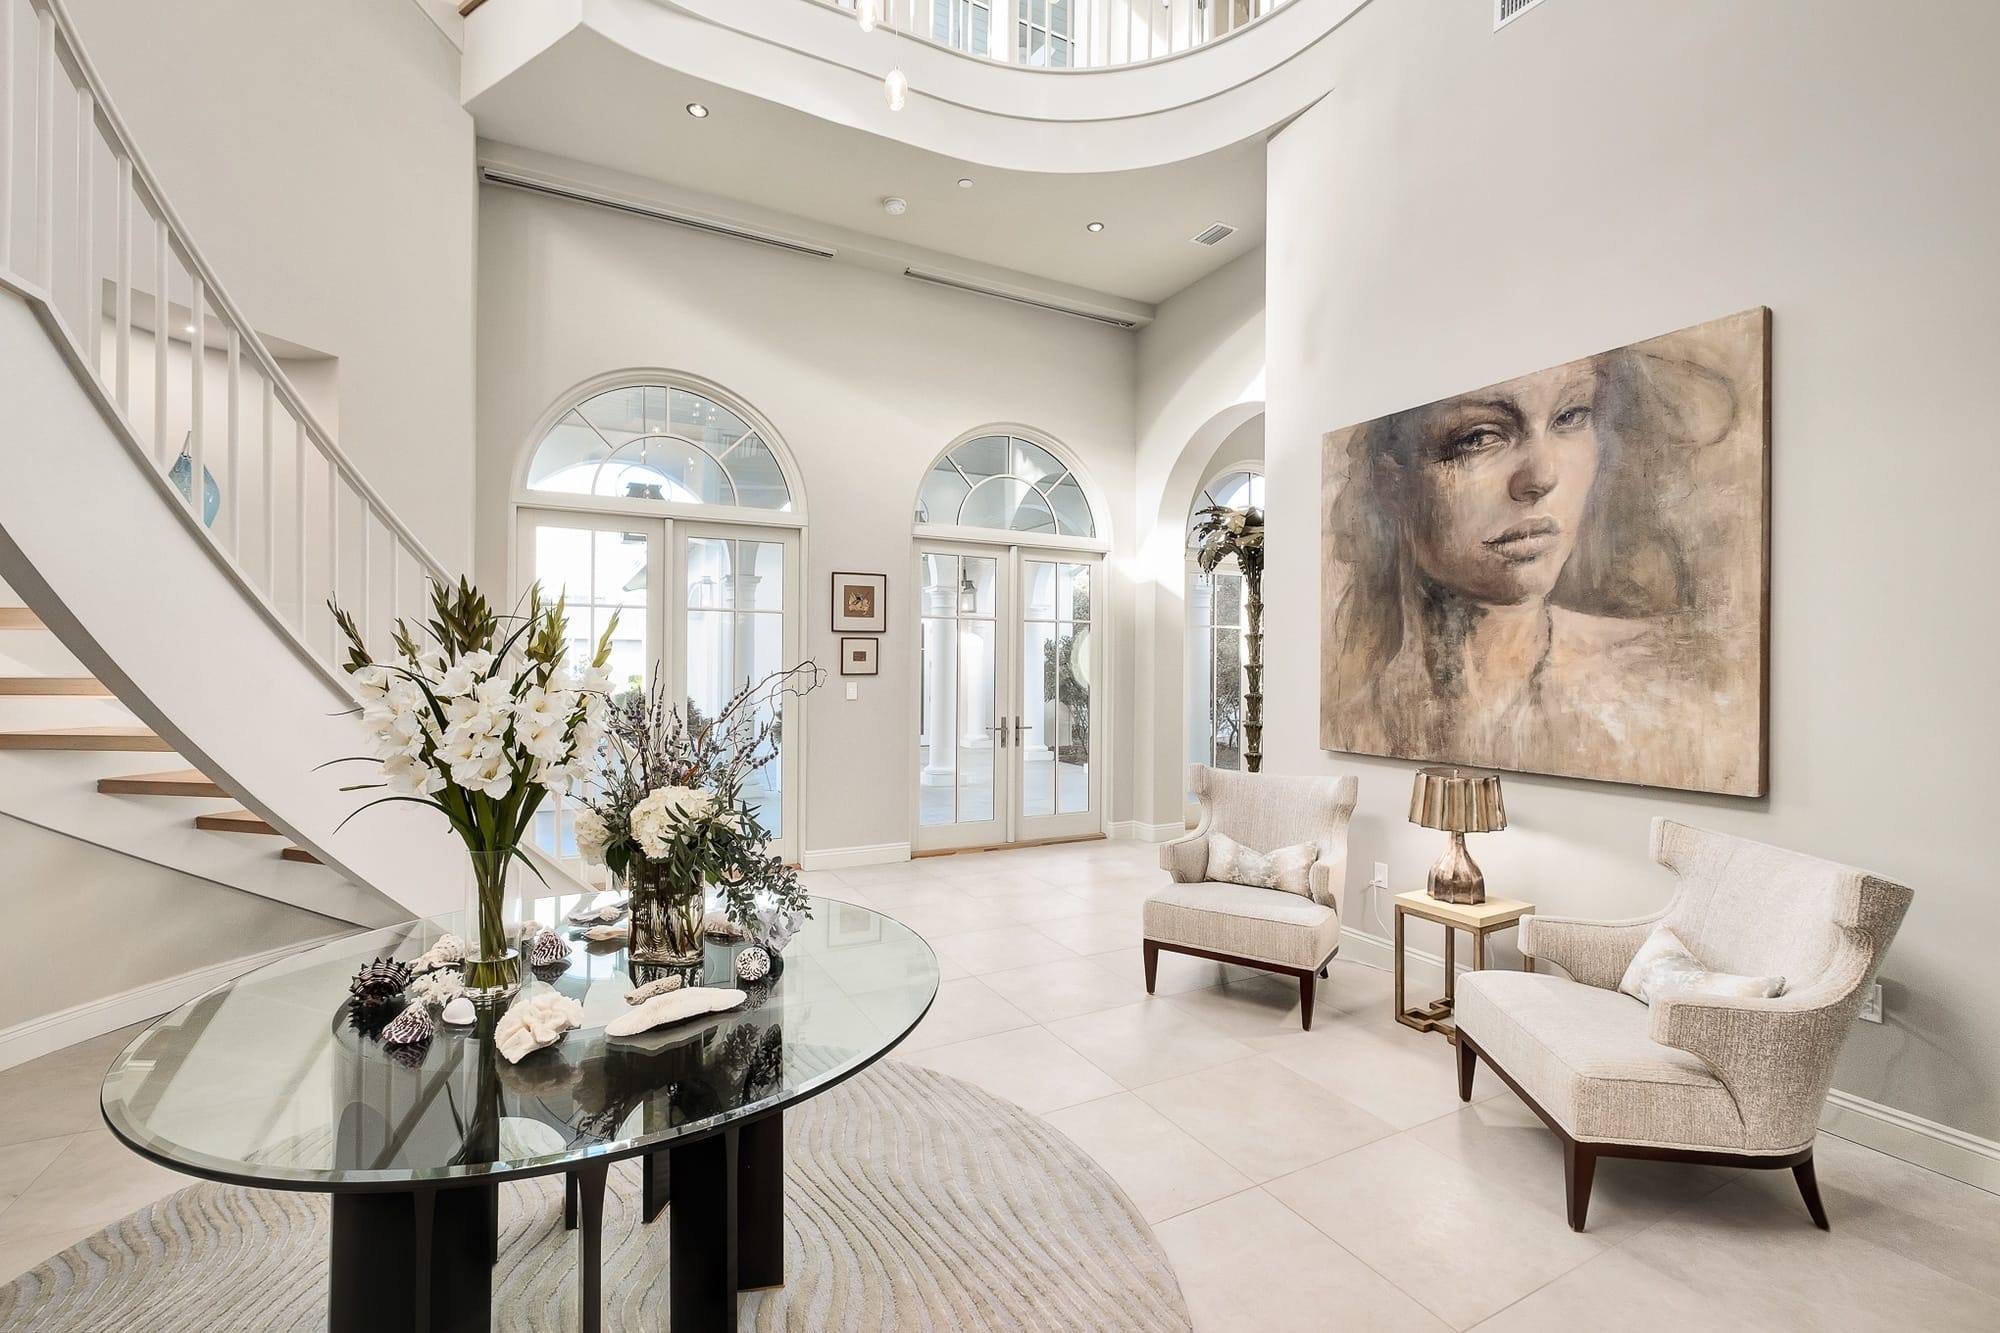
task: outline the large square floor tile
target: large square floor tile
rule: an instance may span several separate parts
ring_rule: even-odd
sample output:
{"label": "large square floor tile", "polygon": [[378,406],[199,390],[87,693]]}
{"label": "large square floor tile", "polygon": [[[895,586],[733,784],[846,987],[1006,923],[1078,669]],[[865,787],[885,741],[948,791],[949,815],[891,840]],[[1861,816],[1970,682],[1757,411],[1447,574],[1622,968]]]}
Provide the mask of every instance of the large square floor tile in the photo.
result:
{"label": "large square floor tile", "polygon": [[1002,996],[1040,1022],[1044,1023],[1130,1004],[1144,997],[1143,987],[1073,954],[1061,959],[982,974],[982,980]]}
{"label": "large square floor tile", "polygon": [[1130,1089],[1255,1055],[1248,1046],[1150,996],[1140,1002],[1048,1023],[1049,1031]]}
{"label": "large square floor tile", "polygon": [[1261,1183],[1394,1133],[1391,1126],[1262,1056],[1254,1057],[1145,1086],[1138,1095],[1225,1160]]}
{"label": "large square floor tile", "polygon": [[1124,1093],[1052,1112],[1046,1118],[1080,1144],[1113,1177],[1152,1223],[1249,1188],[1252,1182],[1133,1094]]}
{"label": "large square floor tile", "polygon": [[1116,1082],[1041,1027],[1030,1027],[913,1052],[901,1058],[966,1080],[1040,1114],[1121,1092]]}

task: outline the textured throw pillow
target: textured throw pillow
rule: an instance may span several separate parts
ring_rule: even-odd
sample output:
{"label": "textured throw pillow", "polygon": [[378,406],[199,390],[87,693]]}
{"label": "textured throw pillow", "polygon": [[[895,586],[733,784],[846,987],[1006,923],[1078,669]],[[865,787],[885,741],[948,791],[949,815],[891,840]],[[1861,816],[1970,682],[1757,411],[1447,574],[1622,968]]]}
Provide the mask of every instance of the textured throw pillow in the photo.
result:
{"label": "textured throw pillow", "polygon": [[1310,897],[1310,869],[1318,857],[1318,846],[1310,842],[1280,849],[1268,854],[1257,852],[1220,833],[1212,833],[1207,842],[1208,880],[1275,889]]}
{"label": "textured throw pillow", "polygon": [[1633,958],[1617,989],[1648,1004],[1672,994],[1695,994],[1750,998],[1772,998],[1784,992],[1784,977],[1750,977],[1707,970],[1672,930],[1663,925],[1655,928]]}

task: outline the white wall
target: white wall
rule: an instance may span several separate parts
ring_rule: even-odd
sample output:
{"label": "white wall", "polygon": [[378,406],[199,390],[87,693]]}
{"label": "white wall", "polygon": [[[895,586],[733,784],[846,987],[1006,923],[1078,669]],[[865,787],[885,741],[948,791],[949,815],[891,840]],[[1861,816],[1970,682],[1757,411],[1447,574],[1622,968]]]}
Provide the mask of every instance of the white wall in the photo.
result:
{"label": "white wall", "polygon": [[1369,863],[1388,861],[1395,890],[1417,887],[1442,838],[1404,822],[1411,765],[1320,753],[1316,745],[1320,437],[1326,430],[1763,303],[1775,311],[1771,796],[1745,801],[1522,776],[1506,778],[1510,830],[1474,840],[1492,891],[1534,898],[1544,910],[1615,918],[1654,907],[1670,884],[1645,858],[1647,819],[1661,813],[1867,867],[1915,887],[1915,904],[1884,970],[1889,1022],[1855,1027],[1835,1086],[1987,1138],[2000,1138],[2000,981],[1992,967],[1991,768],[2000,726],[1992,701],[1995,451],[1986,403],[2000,341],[1993,132],[2000,106],[1988,65],[2000,42],[2000,7],[1974,0],[1895,6],[1804,0],[1640,6],[1556,0],[1495,35],[1480,4],[1372,4],[1343,31],[1338,87],[1273,141],[1270,168],[1269,390],[1271,712],[1301,718],[1268,734],[1276,770],[1360,773],[1362,802],[1353,830],[1348,921],[1358,925]]}
{"label": "white wall", "polygon": [[200,4],[161,4],[138,0],[68,0],[86,52],[174,207],[229,293],[255,325],[339,358],[341,408],[337,440],[375,487],[448,568],[463,567],[471,557],[474,175],[472,122],[458,104],[457,51],[417,5],[381,0],[333,5],[314,0],[205,0]]}
{"label": "white wall", "polygon": [[[809,852],[910,841],[917,627],[911,525],[918,483],[938,452],[964,432],[996,421],[1040,428],[1078,453],[1114,508],[1100,518],[1124,544],[1130,540],[1133,351],[1130,336],[1113,329],[840,264],[786,254],[587,207],[489,188],[480,209],[479,572],[491,588],[507,581],[514,491],[541,416],[586,379],[623,368],[656,367],[691,373],[722,386],[766,416],[800,465],[808,510],[805,650],[829,669],[838,666],[827,601],[833,570],[886,572],[890,594],[879,676],[860,680],[858,701],[844,700],[839,677],[809,701],[803,849]],[[1119,609],[1113,633],[1119,681],[1130,680],[1129,610]],[[1114,763],[1128,762],[1129,711],[1113,730]],[[1130,607],[1129,591],[1115,585],[1113,607]]]}

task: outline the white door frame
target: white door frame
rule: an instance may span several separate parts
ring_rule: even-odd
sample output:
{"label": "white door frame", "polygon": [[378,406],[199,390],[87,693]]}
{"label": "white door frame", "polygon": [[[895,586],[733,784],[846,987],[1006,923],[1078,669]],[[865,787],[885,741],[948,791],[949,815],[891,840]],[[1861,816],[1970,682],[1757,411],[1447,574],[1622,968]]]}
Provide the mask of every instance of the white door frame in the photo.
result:
{"label": "white door frame", "polygon": [[[993,541],[925,536],[921,531],[913,545],[910,573],[919,592],[910,662],[913,682],[907,752],[913,765],[909,814],[912,850],[918,853],[1101,835],[1106,828],[1105,778],[1109,713],[1101,694],[1109,678],[1108,588],[1102,552],[1041,541],[1017,542],[997,534]],[[921,756],[925,683],[923,672],[923,560],[932,554],[994,559],[996,571],[993,608],[995,723],[1008,734],[995,751],[992,819],[925,826],[922,819],[923,779]],[[1026,752],[1019,740],[1028,732],[1023,716],[1025,699],[1025,565],[1030,562],[1085,564],[1091,571],[1092,700],[1086,810],[1030,816],[1025,813]]]}
{"label": "white door frame", "polygon": [[[686,700],[687,543],[701,537],[778,543],[783,548],[785,571],[781,593],[783,666],[802,661],[804,561],[802,531],[794,527],[709,521],[685,517],[522,503],[516,506],[511,557],[511,585],[522,594],[534,578],[534,528],[537,524],[587,530],[645,534],[648,541],[648,622],[645,627],[647,688],[652,688],[655,664],[665,673],[669,701]],[[787,711],[793,721],[781,753],[782,823],[778,846],[787,863],[797,863],[802,845],[804,701],[793,699]],[[581,862],[558,857],[565,869],[581,874]],[[558,850],[565,815],[557,804]]]}

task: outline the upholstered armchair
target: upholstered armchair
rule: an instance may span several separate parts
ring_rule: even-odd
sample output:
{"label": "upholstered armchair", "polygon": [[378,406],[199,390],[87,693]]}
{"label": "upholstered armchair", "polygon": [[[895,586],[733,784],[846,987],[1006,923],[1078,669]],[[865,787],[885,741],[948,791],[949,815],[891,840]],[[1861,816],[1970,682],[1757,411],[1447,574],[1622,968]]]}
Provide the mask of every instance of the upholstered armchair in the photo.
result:
{"label": "upholstered armchair", "polygon": [[[1458,1069],[1460,1097],[1469,1101],[1477,1062],[1484,1059],[1563,1141],[1570,1227],[1583,1230],[1597,1157],[1611,1156],[1792,1170],[1814,1224],[1828,1228],[1811,1161],[1817,1124],[1841,1046],[1912,897],[1911,890],[1866,872],[1763,844],[1655,818],[1651,855],[1678,878],[1675,893],[1663,911],[1644,920],[1610,923],[1541,916],[1524,918],[1519,943],[1524,956],[1560,965],[1570,980],[1544,973],[1481,971],[1457,983]],[[1616,989],[1635,955],[1656,926],[1668,925],[1707,970],[1785,980],[1775,999],[1671,992],[1646,1004]]]}
{"label": "upholstered armchair", "polygon": [[[1191,770],[1190,786],[1200,802],[1200,820],[1192,833],[1162,846],[1160,862],[1173,882],[1149,897],[1143,907],[1145,981],[1149,994],[1155,989],[1158,953],[1163,950],[1295,976],[1299,981],[1304,1029],[1311,1028],[1315,982],[1339,947],[1340,901],[1345,879],[1347,830],[1357,799],[1356,778],[1277,777],[1195,766]],[[1218,831],[1260,854],[1312,842],[1319,853],[1308,871],[1309,894],[1209,880],[1207,855],[1210,834]]]}

